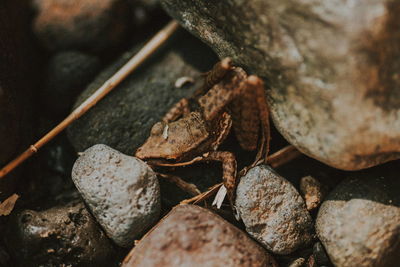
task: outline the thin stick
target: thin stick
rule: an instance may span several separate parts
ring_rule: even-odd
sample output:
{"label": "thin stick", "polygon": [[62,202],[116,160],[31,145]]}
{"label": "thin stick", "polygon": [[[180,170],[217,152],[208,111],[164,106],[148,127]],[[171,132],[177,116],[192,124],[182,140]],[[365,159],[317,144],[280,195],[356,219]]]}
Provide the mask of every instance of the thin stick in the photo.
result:
{"label": "thin stick", "polygon": [[[294,146],[290,145],[281,149],[268,157],[268,163],[271,167],[276,168],[281,166],[301,155],[301,154]],[[199,202],[203,201],[207,199],[217,192],[219,188],[224,184],[222,183],[218,183],[213,186],[206,191],[200,194],[189,199],[184,200],[179,203],[182,204],[188,204],[192,203],[195,204]]]}
{"label": "thin stick", "polygon": [[146,45],[110,78],[96,91],[59,124],[34,144],[32,145],[24,152],[0,170],[0,179],[5,177],[10,172],[35,153],[43,146],[54,138],[68,126],[84,114],[111,91],[148,58],[175,32],[179,25],[176,21],[171,21],[150,40]]}

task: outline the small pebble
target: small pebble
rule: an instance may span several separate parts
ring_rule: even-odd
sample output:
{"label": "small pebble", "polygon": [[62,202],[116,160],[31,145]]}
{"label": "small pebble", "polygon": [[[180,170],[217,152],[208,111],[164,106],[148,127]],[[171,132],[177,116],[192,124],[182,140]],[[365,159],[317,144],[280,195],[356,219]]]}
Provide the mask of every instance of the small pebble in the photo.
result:
{"label": "small pebble", "polygon": [[20,266],[110,266],[115,259],[115,251],[112,244],[86,209],[82,202],[71,202],[65,206],[55,207],[47,210],[41,211],[26,210],[14,215],[10,221],[5,236],[5,241],[8,248]]}
{"label": "small pebble", "polygon": [[313,255],[315,260],[318,265],[329,265],[330,263],[329,257],[328,257],[324,248],[320,241],[314,244],[313,249]]}
{"label": "small pebble", "polygon": [[304,258],[299,258],[295,260],[288,265],[288,267],[301,267],[305,265],[306,261]]}
{"label": "small pebble", "polygon": [[321,184],[318,180],[311,176],[307,176],[300,179],[300,191],[302,195],[305,200],[306,206],[309,211],[318,208],[321,203],[323,199],[323,192]]}
{"label": "small pebble", "polygon": [[263,165],[252,168],[240,181],[237,189],[236,206],[249,234],[268,249],[274,253],[284,255],[291,253],[299,248],[308,244],[312,239],[313,223],[310,215],[306,209],[304,201],[293,185],[288,181],[276,173],[271,167]]}
{"label": "small pebble", "polygon": [[44,46],[51,50],[80,49],[95,51],[99,51],[116,45],[122,42],[126,38],[129,19],[129,4],[123,0],[77,0],[73,1],[69,0],[34,0],[34,7],[37,13],[34,21],[33,28],[34,32]]}
{"label": "small pebble", "polygon": [[72,174],[72,178],[77,188],[95,217],[110,238],[118,245],[124,247],[133,246],[134,240],[140,237],[150,227],[158,220],[160,212],[160,191],[158,181],[156,175],[150,167],[145,163],[137,158],[125,155],[105,145],[98,144],[88,149],[78,158],[73,167]]}
{"label": "small pebble", "polygon": [[359,174],[345,180],[331,192],[321,206],[319,210],[316,222],[316,228],[317,234],[328,254],[330,259],[334,266],[346,266],[350,267],[369,266],[377,266],[381,267],[392,266],[398,266],[400,259],[400,199],[399,195],[400,189],[400,181],[398,175],[398,163],[391,171],[388,165],[379,168],[375,168]]}
{"label": "small pebble", "polygon": [[226,267],[235,266],[257,266],[277,267],[277,264],[271,255],[267,253],[264,249],[243,232],[212,212],[204,208],[194,205],[179,205],[163,218],[138,244],[128,255],[122,263],[122,267],[161,266],[222,266]]}

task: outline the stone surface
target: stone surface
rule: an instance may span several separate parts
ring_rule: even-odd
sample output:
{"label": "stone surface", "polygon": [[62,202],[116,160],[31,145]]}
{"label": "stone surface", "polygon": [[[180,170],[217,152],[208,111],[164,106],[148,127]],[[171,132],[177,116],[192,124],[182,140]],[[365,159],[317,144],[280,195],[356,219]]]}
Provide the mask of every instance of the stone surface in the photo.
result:
{"label": "stone surface", "polygon": [[243,232],[210,211],[201,207],[193,205],[181,205],[176,207],[167,215],[150,231],[128,255],[122,263],[122,267],[145,266],[225,266],[264,266],[273,267],[277,266],[275,261],[264,249],[251,239]]}
{"label": "stone surface", "polygon": [[[171,107],[183,97],[189,96],[195,87],[201,84],[200,73],[209,70],[216,61],[214,54],[203,44],[185,32],[176,33],[175,38],[158,53],[155,58],[131,75],[105,98],[72,125],[68,128],[68,136],[77,151],[82,151],[95,144],[106,144],[126,154],[132,155],[135,151],[147,138],[151,128]],[[127,61],[138,49],[132,49],[99,75],[95,80],[79,97],[76,105],[82,102],[99,87]],[[175,89],[174,84],[177,79],[184,76],[193,77],[198,82],[193,85]]]}
{"label": "stone surface", "polygon": [[384,166],[378,169],[354,175],[340,184],[327,198],[320,207],[316,223],[317,234],[325,248],[332,262],[336,266],[356,267],[371,266],[397,266],[400,261],[400,199],[399,195],[400,189],[400,181],[398,175],[398,163],[391,166]]}
{"label": "stone surface", "polygon": [[316,263],[321,266],[322,265],[330,265],[330,261],[328,256],[321,242],[318,242],[314,244],[313,249],[313,255]]}
{"label": "stone surface", "polygon": [[324,197],[324,191],[323,191],[321,183],[315,178],[311,176],[305,176],[300,179],[300,191],[305,201],[307,209],[310,210],[316,209],[321,203]]}
{"label": "stone surface", "polygon": [[35,34],[45,47],[51,50],[76,49],[81,49],[93,51],[100,51],[118,44],[125,39],[127,32],[127,26],[129,19],[129,5],[123,0],[76,0],[72,1],[68,0],[34,0],[34,7],[36,11],[36,16],[33,23],[33,30]]}
{"label": "stone surface", "polygon": [[299,248],[308,244],[312,238],[312,232],[313,226],[311,217],[306,209],[304,201],[291,183],[277,174],[274,170],[267,166],[258,166],[253,168],[241,179],[237,188],[236,197],[236,207],[246,227],[246,231],[254,238],[269,250],[277,254],[288,254],[293,252]]}
{"label": "stone surface", "polygon": [[77,160],[74,165],[72,172],[72,178],[77,188],[95,217],[107,234],[114,242],[120,246],[128,247],[133,245],[135,239],[139,238],[142,234],[158,220],[160,212],[160,194],[158,181],[154,172],[143,162],[136,158],[125,155],[105,145],[95,145],[84,152]]}
{"label": "stone surface", "polygon": [[95,56],[77,51],[65,51],[53,55],[47,67],[46,78],[44,89],[42,92],[42,97],[51,114],[63,115],[67,114],[70,110],[77,96],[95,76],[100,69],[101,65],[99,59]]}
{"label": "stone surface", "polygon": [[276,126],[286,139],[306,154],[336,168],[351,170],[361,169],[395,159],[400,157],[400,80],[398,75],[400,67],[397,59],[400,53],[400,28],[397,22],[397,15],[400,9],[400,2],[391,0],[374,0],[362,1],[337,0],[333,1],[250,0],[245,3],[241,0],[206,1],[188,0],[162,0],[163,7],[186,28],[214,49],[221,58],[228,56],[232,57],[235,63],[243,65],[249,71],[265,78],[269,87],[268,94],[272,117]]}
{"label": "stone surface", "polygon": [[[36,86],[37,63],[35,55],[36,52],[29,36],[29,15],[27,11],[27,1],[23,0],[21,1],[5,0],[1,2],[0,11],[0,120],[0,165],[1,167],[23,150],[32,136],[33,114],[32,92]],[[16,177],[19,172],[15,172],[4,179],[0,179],[0,201],[7,197],[12,193],[14,185],[17,181]]]}
{"label": "stone surface", "polygon": [[26,210],[14,215],[5,234],[5,240],[13,259],[17,262],[19,266],[111,266],[115,260],[115,251],[111,243],[81,202],[76,202],[60,207],[55,207],[47,210],[41,211]]}

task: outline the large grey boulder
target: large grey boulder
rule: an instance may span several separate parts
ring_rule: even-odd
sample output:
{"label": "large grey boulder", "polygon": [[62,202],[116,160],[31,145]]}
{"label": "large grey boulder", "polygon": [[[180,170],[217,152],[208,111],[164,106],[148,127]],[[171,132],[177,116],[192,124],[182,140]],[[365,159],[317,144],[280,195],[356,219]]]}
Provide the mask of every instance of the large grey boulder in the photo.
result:
{"label": "large grey boulder", "polygon": [[395,159],[400,157],[400,88],[399,69],[400,39],[397,15],[400,9],[400,2],[389,0],[342,0],[326,1],[306,0],[302,1],[284,0],[233,0],[207,1],[185,0],[162,0],[163,7],[187,29],[214,49],[220,57],[230,56],[235,61],[254,73],[264,77],[269,87],[268,93],[272,116],[276,126],[286,139],[306,154],[334,167],[349,170],[361,169]]}

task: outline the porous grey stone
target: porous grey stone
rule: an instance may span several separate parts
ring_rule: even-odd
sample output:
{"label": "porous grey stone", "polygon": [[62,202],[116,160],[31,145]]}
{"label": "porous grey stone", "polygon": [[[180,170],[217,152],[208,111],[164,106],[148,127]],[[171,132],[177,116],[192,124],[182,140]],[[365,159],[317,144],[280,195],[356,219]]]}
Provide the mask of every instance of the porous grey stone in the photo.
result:
{"label": "porous grey stone", "polygon": [[122,263],[122,267],[161,266],[200,267],[205,266],[215,267],[220,266],[231,267],[235,266],[274,267],[278,267],[273,257],[269,254],[259,245],[240,230],[207,209],[194,205],[179,205],[164,217],[139,243],[128,255]]}
{"label": "porous grey stone", "polygon": [[383,166],[377,170],[370,170],[361,174],[353,175],[343,182],[333,191],[328,195],[327,200],[323,202],[320,208],[316,222],[316,229],[318,236],[325,248],[333,264],[339,267],[354,267],[377,266],[383,267],[392,266],[397,266],[400,261],[400,181],[398,175],[398,164],[391,167]]}
{"label": "porous grey stone", "polygon": [[264,77],[269,88],[268,97],[272,117],[277,128],[288,141],[304,153],[329,165],[340,169],[355,170],[373,166],[400,157],[400,83],[399,74],[400,39],[398,17],[400,2],[391,0],[372,0],[362,1],[336,0],[330,1],[308,0],[299,1],[287,0],[231,0],[209,1],[187,0],[161,0],[165,9],[187,29],[214,49],[221,58],[230,56],[236,64],[241,64],[251,73]]}
{"label": "porous grey stone", "polygon": [[124,247],[132,246],[135,239],[139,237],[150,227],[157,221],[160,213],[160,194],[158,181],[154,172],[145,163],[138,159],[121,153],[105,145],[98,144],[88,149],[78,158],[73,167],[72,174],[72,178],[77,188],[95,217],[110,238],[117,244]]}
{"label": "porous grey stone", "polygon": [[272,169],[268,166],[262,165],[253,168],[241,179],[236,191],[236,207],[246,227],[247,232],[269,250],[277,254],[288,254],[303,246],[307,245],[312,239],[312,235],[313,225],[311,217],[306,208],[304,201],[291,183],[279,175]]}

